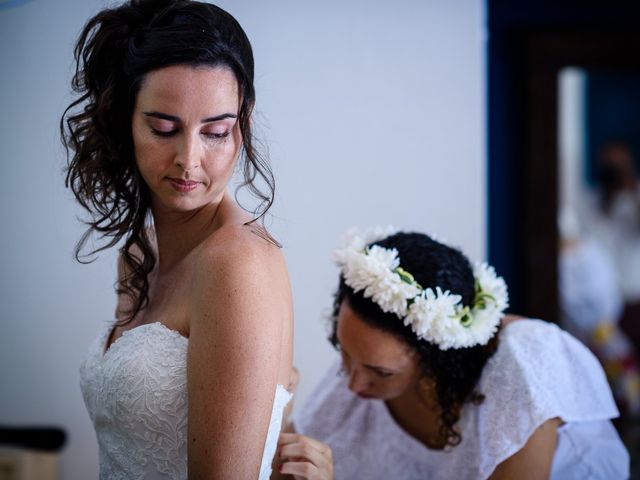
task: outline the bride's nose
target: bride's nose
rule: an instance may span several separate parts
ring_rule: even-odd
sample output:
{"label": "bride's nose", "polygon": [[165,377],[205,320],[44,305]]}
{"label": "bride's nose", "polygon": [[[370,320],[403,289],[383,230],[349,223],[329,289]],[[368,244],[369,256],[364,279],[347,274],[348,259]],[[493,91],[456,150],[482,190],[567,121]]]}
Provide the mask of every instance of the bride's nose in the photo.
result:
{"label": "bride's nose", "polygon": [[203,150],[200,140],[191,135],[185,134],[177,147],[177,150],[174,159],[174,163],[182,168],[185,172],[193,170],[200,167]]}

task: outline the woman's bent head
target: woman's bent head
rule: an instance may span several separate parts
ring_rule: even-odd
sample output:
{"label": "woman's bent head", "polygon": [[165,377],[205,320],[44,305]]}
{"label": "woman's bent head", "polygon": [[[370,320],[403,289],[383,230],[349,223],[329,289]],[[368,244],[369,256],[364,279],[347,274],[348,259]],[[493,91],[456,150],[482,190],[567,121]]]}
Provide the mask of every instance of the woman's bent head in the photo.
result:
{"label": "woman's bent head", "polygon": [[[441,418],[442,432],[448,444],[455,445],[462,439],[454,428],[464,403],[481,401],[482,395],[474,391],[487,361],[497,348],[500,313],[492,319],[496,324],[488,329],[480,343],[459,347],[455,342],[465,342],[466,338],[446,333],[423,334],[425,319],[416,310],[418,301],[425,303],[429,322],[436,323],[439,319],[431,311],[442,307],[439,303],[450,299],[457,304],[445,320],[453,322],[474,322],[472,317],[482,296],[474,268],[460,251],[437,241],[424,234],[399,232],[368,243],[361,250],[361,245],[347,253],[341,251],[338,262],[342,270],[333,308],[331,341],[342,353],[344,370],[349,377],[349,386],[357,395],[388,400],[401,395],[408,389],[419,389],[426,384],[433,387]],[[405,298],[399,293],[404,286],[409,289]]]}

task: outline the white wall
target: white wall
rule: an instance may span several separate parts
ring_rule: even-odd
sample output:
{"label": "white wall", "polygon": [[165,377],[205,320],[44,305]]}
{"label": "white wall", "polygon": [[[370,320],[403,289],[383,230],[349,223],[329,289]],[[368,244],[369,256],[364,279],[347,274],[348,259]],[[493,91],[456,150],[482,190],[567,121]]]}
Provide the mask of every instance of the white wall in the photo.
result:
{"label": "white wall", "polygon": [[[462,246],[475,259],[485,255],[484,24],[481,0],[444,0],[387,2],[326,0],[322,2],[226,0],[219,3],[238,18],[255,46],[259,123],[269,145],[279,190],[271,228],[283,243],[293,282],[296,317],[296,362],[303,376],[297,403],[302,403],[332,357],[322,316],[329,306],[338,275],[328,258],[342,232],[351,225],[392,224],[405,228],[435,232]],[[63,187],[64,158],[57,136],[57,120],[69,98],[72,43],[84,21],[106,2],[96,0],[32,1],[15,7],[0,9],[0,157],[3,168],[0,193],[1,247],[0,422],[60,424],[69,430],[70,441],[62,457],[62,479],[95,478],[97,466],[95,438],[79,393],[77,367],[89,343],[111,317],[113,306],[114,254],[106,254],[89,267],[72,261],[72,247],[83,229],[74,217],[81,213]]]}

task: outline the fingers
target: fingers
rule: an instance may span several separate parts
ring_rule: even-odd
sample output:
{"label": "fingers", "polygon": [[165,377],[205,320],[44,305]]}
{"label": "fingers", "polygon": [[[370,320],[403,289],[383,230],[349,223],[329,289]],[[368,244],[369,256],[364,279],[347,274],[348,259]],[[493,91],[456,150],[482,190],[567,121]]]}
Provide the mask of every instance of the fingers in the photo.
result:
{"label": "fingers", "polygon": [[321,450],[316,448],[305,442],[296,442],[296,443],[285,445],[280,450],[280,458],[283,460],[297,461],[302,460],[306,461],[318,467],[322,467],[326,465],[329,459],[327,454],[328,448]]}
{"label": "fingers", "polygon": [[307,444],[319,451],[329,450],[330,453],[330,447],[322,442],[310,437],[297,433],[288,433],[282,432],[279,437],[278,445],[281,446],[296,444]]}
{"label": "fingers", "polygon": [[310,463],[306,462],[293,462],[289,461],[282,464],[279,470],[281,474],[292,475],[297,478],[300,477],[309,480],[323,480],[331,477],[321,477],[322,474],[318,468]]}
{"label": "fingers", "polygon": [[317,440],[303,435],[292,433],[280,433],[278,452],[279,460],[283,462],[280,468],[280,473],[293,475],[310,480],[318,480],[333,479],[333,464],[331,447]]}

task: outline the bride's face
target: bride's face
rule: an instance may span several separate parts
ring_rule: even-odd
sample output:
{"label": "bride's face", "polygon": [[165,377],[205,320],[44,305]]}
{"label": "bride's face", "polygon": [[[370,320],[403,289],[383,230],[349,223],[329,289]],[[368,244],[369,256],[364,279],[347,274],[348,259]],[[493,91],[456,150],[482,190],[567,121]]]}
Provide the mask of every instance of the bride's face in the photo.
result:
{"label": "bride's face", "polygon": [[241,134],[237,120],[240,100],[238,86],[234,73],[229,69],[221,67],[196,67],[177,65],[153,71],[146,76],[138,94],[132,118],[132,132],[137,164],[141,174],[150,189],[154,207],[178,211],[192,211],[207,205],[220,201],[233,170],[241,145]]}
{"label": "bride's face", "polygon": [[415,386],[418,376],[418,362],[417,357],[409,347],[399,339],[388,333],[368,325],[352,310],[345,300],[339,310],[337,322],[337,336],[341,351],[344,371],[348,378],[349,389],[363,398],[371,398],[389,400],[398,397]]}

